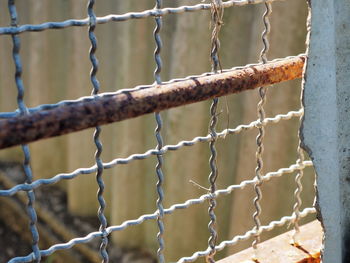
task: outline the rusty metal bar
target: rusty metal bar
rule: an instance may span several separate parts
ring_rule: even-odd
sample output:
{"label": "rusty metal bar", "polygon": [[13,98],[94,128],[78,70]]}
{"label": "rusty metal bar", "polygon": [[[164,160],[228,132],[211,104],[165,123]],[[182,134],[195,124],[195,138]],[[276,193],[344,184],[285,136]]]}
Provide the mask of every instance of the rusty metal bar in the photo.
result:
{"label": "rusty metal bar", "polygon": [[161,86],[157,85],[150,88],[99,96],[95,99],[85,100],[68,105],[64,105],[51,110],[37,112],[24,116],[19,116],[9,119],[0,121],[0,149],[25,143],[78,131],[97,126],[140,116],[145,114],[164,110],[217,97],[240,92],[285,81],[301,78],[305,59],[304,55],[275,62],[271,62],[263,65],[250,66],[241,69],[204,77],[200,77]]}

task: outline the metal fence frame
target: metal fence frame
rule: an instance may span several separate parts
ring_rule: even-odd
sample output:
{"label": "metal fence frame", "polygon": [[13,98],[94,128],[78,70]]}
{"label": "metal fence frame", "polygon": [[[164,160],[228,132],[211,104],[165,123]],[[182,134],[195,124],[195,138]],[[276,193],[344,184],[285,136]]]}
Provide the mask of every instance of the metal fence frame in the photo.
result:
{"label": "metal fence frame", "polygon": [[[216,109],[219,94],[210,95],[214,98],[210,112],[211,116],[210,134],[187,141],[182,141],[175,145],[164,145],[161,134],[162,120],[159,111],[165,108],[159,108],[153,109],[157,123],[156,134],[158,146],[142,154],[134,154],[126,158],[119,158],[106,163],[101,160],[102,145],[99,140],[100,126],[95,127],[94,141],[97,151],[95,156],[96,164],[89,168],[81,168],[71,173],[56,175],[49,179],[41,179],[33,181],[30,165],[30,152],[27,144],[22,145],[25,158],[23,164],[27,182],[6,190],[0,190],[0,196],[11,196],[21,191],[25,191],[29,200],[27,208],[32,236],[33,244],[33,252],[27,256],[14,258],[8,262],[40,262],[41,257],[47,256],[59,250],[68,249],[77,244],[86,243],[95,238],[101,238],[101,247],[100,252],[104,262],[108,262],[108,254],[106,249],[108,242],[108,236],[111,232],[123,230],[129,226],[139,224],[147,220],[156,220],[159,228],[158,239],[159,244],[158,255],[159,262],[166,262],[163,255],[164,243],[162,236],[164,232],[163,217],[177,210],[209,201],[209,215],[210,219],[209,228],[210,236],[207,249],[203,251],[197,251],[191,256],[179,258],[178,262],[191,262],[201,257],[206,257],[208,262],[214,262],[215,252],[249,238],[254,238],[253,247],[257,248],[259,242],[260,234],[287,223],[293,223],[298,232],[298,219],[316,211],[313,207],[299,211],[301,203],[300,194],[302,187],[300,183],[303,169],[312,165],[311,161],[305,161],[299,146],[299,154],[297,163],[290,166],[265,175],[261,174],[264,130],[264,125],[303,116],[303,109],[278,115],[272,118],[266,118],[263,107],[265,100],[266,86],[275,82],[269,80],[265,83],[256,83],[254,87],[260,87],[259,92],[261,99],[258,105],[258,120],[246,125],[241,125],[233,129],[227,129],[221,132],[216,131],[217,114]],[[259,0],[232,0],[224,2],[220,0],[213,0],[211,4],[204,3],[191,6],[183,6],[176,8],[163,8],[161,0],[156,0],[154,9],[141,12],[130,13],[119,15],[108,15],[104,17],[96,17],[94,10],[95,0],[89,0],[87,10],[88,18],[80,20],[73,19],[60,22],[49,22],[37,25],[18,25],[15,0],[8,0],[11,20],[11,27],[0,27],[0,35],[11,35],[13,42],[13,58],[16,69],[15,79],[18,92],[18,111],[8,113],[0,113],[0,126],[4,127],[16,120],[21,124],[25,118],[30,118],[36,114],[46,114],[73,105],[78,102],[70,101],[63,101],[56,104],[42,105],[29,110],[24,103],[24,88],[21,76],[22,72],[22,67],[20,55],[20,34],[26,32],[33,32],[51,29],[61,29],[74,26],[88,26],[91,45],[90,56],[92,67],[90,78],[93,86],[92,97],[80,99],[95,102],[104,96],[99,95],[99,83],[96,76],[98,68],[98,61],[95,55],[97,45],[94,30],[98,24],[150,17],[154,17],[156,24],[154,35],[156,46],[154,56],[156,64],[156,69],[154,74],[155,84],[161,87],[165,84],[169,86],[180,84],[189,79],[195,79],[199,76],[191,76],[187,78],[161,82],[160,73],[162,68],[161,53],[162,44],[160,34],[162,26],[162,16],[169,14],[175,14],[205,10],[212,10],[213,34],[211,55],[213,73],[205,73],[201,78],[209,78],[222,75],[218,58],[219,40],[218,36],[221,24],[222,13],[225,8],[250,4],[265,4],[266,10],[263,19],[265,29],[262,38],[264,49],[261,54],[261,64],[268,64],[266,54],[268,50],[269,16],[271,12],[271,1]],[[36,212],[33,206],[35,198],[34,189],[40,186],[53,184],[61,180],[72,179],[79,175],[95,173],[99,187],[98,196],[100,207],[98,214],[101,225],[99,231],[91,233],[84,237],[75,238],[64,244],[56,244],[45,250],[41,250],[38,245],[39,235],[36,225]],[[104,215],[105,202],[103,198],[104,183],[102,174],[104,169],[108,169],[120,164],[126,164],[132,161],[148,158],[153,155],[157,156],[156,172],[158,177],[157,190],[158,194],[157,211],[152,214],[143,215],[136,219],[126,221],[119,225],[107,227],[107,221]],[[162,184],[164,180],[162,172],[163,155],[168,151],[177,150],[185,146],[191,146],[200,142],[208,142],[211,150],[210,164],[212,172],[209,176],[210,192],[196,199],[192,199],[180,204],[175,204],[165,210],[162,203],[163,197]],[[256,177],[251,180],[244,181],[237,185],[232,185],[224,189],[216,190],[216,183],[217,171],[215,163],[216,156],[215,141],[228,135],[255,128],[259,128],[259,135],[257,139],[257,162]],[[236,189],[242,189],[248,185],[253,185],[257,195],[254,201],[256,212],[253,216],[256,227],[244,234],[216,244],[215,210],[216,200],[220,195],[229,194]],[[261,226],[259,218],[261,211],[259,203],[261,196],[260,186],[264,182],[298,170],[296,179],[297,187],[295,194],[296,202],[293,215],[284,217],[265,226]],[[127,90],[113,94],[105,95],[110,97],[127,92],[138,92],[146,89],[151,90],[154,85],[150,85]],[[3,141],[10,133],[11,129],[1,135]],[[30,142],[23,140],[15,144]],[[263,67],[267,65],[255,65],[255,67]],[[89,126],[101,125],[100,122]]]}

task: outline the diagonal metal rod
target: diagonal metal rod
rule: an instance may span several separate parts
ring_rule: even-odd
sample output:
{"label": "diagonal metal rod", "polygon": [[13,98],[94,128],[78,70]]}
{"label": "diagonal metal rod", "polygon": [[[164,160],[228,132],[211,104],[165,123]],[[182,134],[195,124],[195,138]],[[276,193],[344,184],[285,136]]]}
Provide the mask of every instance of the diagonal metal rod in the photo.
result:
{"label": "diagonal metal rod", "polygon": [[195,78],[188,80],[164,85],[160,88],[156,86],[142,90],[128,91],[116,94],[100,95],[94,99],[88,98],[81,101],[49,110],[36,112],[30,115],[20,116],[0,121],[0,149],[78,131],[97,126],[140,116],[145,114],[164,110],[217,97],[240,92],[285,81],[301,78],[305,57],[300,56],[275,62],[271,62],[263,65],[251,66],[241,69],[209,76]]}

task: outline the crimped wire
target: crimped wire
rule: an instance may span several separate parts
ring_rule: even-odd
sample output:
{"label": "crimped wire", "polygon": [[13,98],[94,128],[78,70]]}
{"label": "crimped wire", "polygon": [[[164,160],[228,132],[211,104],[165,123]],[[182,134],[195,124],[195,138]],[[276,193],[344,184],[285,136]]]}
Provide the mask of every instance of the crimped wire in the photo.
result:
{"label": "crimped wire", "polygon": [[217,73],[219,69],[222,71],[221,62],[220,64],[219,54],[220,44],[219,35],[221,28],[223,24],[223,19],[224,9],[222,0],[211,0],[211,20],[212,26],[211,47],[211,52],[210,54],[212,66],[212,72]]}
{"label": "crimped wire", "polygon": [[[164,211],[163,204],[164,194],[162,186],[164,181],[164,176],[162,171],[163,161],[163,157],[161,152],[158,152],[157,157],[158,162],[156,166],[156,172],[158,179],[156,186],[158,195],[158,198],[156,203],[157,207],[157,223],[159,231],[157,235],[158,243],[159,247],[157,251],[158,261],[161,263],[165,262],[163,251],[165,246],[163,237],[164,235],[164,222],[163,224]],[[162,16],[156,16],[155,18],[156,26],[153,33],[156,45],[154,53],[154,57],[156,64],[156,68],[154,72],[154,77],[157,85],[161,85],[162,83],[160,74],[162,70],[162,61],[161,57],[162,43],[160,32],[162,28]],[[160,113],[156,111],[155,116],[157,126],[155,130],[155,133],[157,141],[157,145],[156,149],[159,151],[163,148],[163,139],[161,134],[163,122]],[[155,10],[159,10],[162,6],[163,2],[162,0],[156,0]]]}
{"label": "crimped wire", "polygon": [[[101,161],[101,156],[103,149],[102,144],[100,140],[101,127],[97,126],[94,133],[93,137],[96,147],[95,158],[97,169],[96,176],[96,180],[99,188],[97,194],[97,198],[99,203],[98,216],[100,223],[100,227],[99,229],[102,234],[101,238],[100,253],[103,263],[109,263],[109,258],[107,250],[108,240],[108,234],[106,230],[107,226],[107,220],[104,214],[106,203],[103,196],[105,185],[102,177],[104,169],[102,159]],[[93,9],[94,8],[95,0],[89,0],[87,9],[90,21],[90,24],[88,33],[91,45],[89,54],[92,67],[90,75],[91,82],[93,86],[92,95],[96,96],[100,89],[100,84],[96,76],[98,69],[98,60],[95,54],[97,49],[97,39],[94,32],[96,25],[96,16]]]}
{"label": "crimped wire", "polygon": [[[297,237],[300,232],[299,224],[300,216],[300,210],[302,203],[301,197],[301,193],[303,189],[303,186],[301,180],[303,176],[303,169],[300,169],[297,174],[295,178],[295,180],[297,187],[294,193],[294,197],[296,201],[293,207],[293,211],[295,216],[295,220],[293,220],[294,228],[294,232],[292,238],[293,244],[298,245]],[[298,157],[297,164],[303,163],[305,158],[304,153],[301,147],[301,142],[299,137],[299,143],[297,151]]]}
{"label": "crimped wire", "polygon": [[[209,144],[211,155],[209,161],[210,168],[211,172],[210,172],[208,180],[210,185],[209,190],[210,188],[211,197],[209,200],[209,205],[208,212],[210,220],[208,227],[210,234],[208,241],[208,245],[210,249],[210,253],[207,255],[206,260],[209,263],[215,263],[214,257],[216,253],[215,247],[217,242],[218,236],[217,230],[216,221],[215,209],[217,204],[215,195],[214,194],[216,190],[216,181],[218,176],[217,161],[217,151],[215,145],[217,140],[217,136],[216,127],[218,121],[217,112],[217,108],[219,100],[218,98],[214,98],[211,105],[210,110],[210,114],[211,118],[209,128],[209,132],[212,139]],[[221,65],[218,52],[220,47],[219,35],[222,24],[223,15],[224,11],[222,0],[211,0],[211,24],[212,30],[210,55],[212,68],[213,73],[218,73],[219,70],[222,71]]]}
{"label": "crimped wire", "polygon": [[[48,256],[57,251],[71,248],[76,245],[89,242],[96,238],[102,237],[103,232],[92,232],[85,236],[86,237],[74,238],[66,243],[54,245],[45,250],[41,250],[40,252],[42,256]],[[130,226],[138,225],[148,220],[154,220],[158,218],[158,213],[157,211],[151,214],[145,214],[136,219],[125,221],[119,225],[108,227],[106,230],[108,234],[117,231],[123,230]],[[294,164],[287,168],[282,168],[275,172],[268,173],[263,177],[263,181],[268,181],[274,178],[278,178],[285,174],[291,174],[300,169],[313,166],[311,161],[305,161],[301,164]],[[196,199],[190,199],[183,203],[179,204],[175,204],[163,211],[165,215],[171,214],[179,209],[186,209],[195,204],[201,204],[212,198],[212,194],[208,193]],[[231,194],[233,190],[242,189],[257,182],[257,178],[253,178],[255,179],[243,181],[237,185],[231,185],[225,189],[217,190],[214,194],[216,197]],[[33,253],[25,257],[16,257],[9,261],[10,263],[19,262],[30,262],[33,258]],[[223,241],[217,248],[223,249],[226,243],[234,245],[239,241],[247,239],[240,239],[240,236],[236,236],[230,241]],[[209,246],[207,254],[193,256],[189,259],[196,259],[200,256],[207,256],[211,250]],[[272,230],[272,229],[279,224],[272,222],[268,231]],[[310,209],[308,208],[303,210],[300,215],[301,217],[305,216],[305,211],[310,211]],[[262,227],[260,231],[264,231],[264,227]],[[248,238],[253,237],[250,233]]]}
{"label": "crimped wire", "polygon": [[218,120],[217,116],[217,112],[218,98],[215,98],[211,106],[210,111],[211,116],[210,129],[210,135],[212,139],[209,144],[211,155],[209,161],[211,172],[208,179],[210,184],[210,188],[211,197],[209,200],[209,207],[208,212],[210,219],[210,223],[209,221],[208,227],[210,234],[209,241],[208,239],[208,244],[211,250],[206,259],[207,263],[211,263],[215,262],[214,257],[216,253],[216,249],[215,248],[218,236],[216,228],[216,216],[214,210],[217,204],[216,199],[215,193],[216,189],[216,182],[218,175],[217,163],[216,162],[217,153],[215,145],[217,139],[216,126]]}
{"label": "crimped wire", "polygon": [[[120,15],[112,14],[97,18],[97,24],[104,24],[110,22],[119,22],[126,21],[132,19],[142,19],[150,17],[162,16],[170,14],[178,14],[186,12],[192,12],[204,10],[211,10],[211,4],[196,4],[198,5],[175,7],[177,8],[165,8],[157,10],[155,9],[147,10],[140,12],[131,12]],[[45,30],[50,29],[61,29],[69,27],[73,27],[89,26],[89,17],[84,19],[71,19],[60,22],[48,22],[40,24],[34,25],[33,24],[23,25],[16,28],[6,27],[0,27],[0,35],[4,35],[17,34],[25,32],[36,32]],[[250,4],[259,4],[264,2],[266,0],[231,0],[223,2],[223,8],[228,8],[234,6],[242,6]],[[269,0],[272,1],[283,1],[281,0]]]}
{"label": "crimped wire", "polygon": [[[256,196],[253,201],[256,210],[253,215],[253,219],[255,223],[256,231],[255,239],[252,244],[252,246],[256,254],[257,250],[257,245],[260,241],[260,228],[261,224],[259,216],[260,216],[262,210],[260,204],[262,197],[261,185],[262,185],[263,158],[263,154],[264,148],[263,141],[265,133],[265,129],[262,123],[265,117],[264,105],[266,101],[266,97],[267,87],[260,87],[259,92],[260,100],[257,107],[259,122],[257,126],[259,133],[256,139],[257,149],[256,153],[256,157],[257,165],[255,171],[255,175],[258,181],[254,186],[254,190],[256,194]],[[269,50],[269,46],[268,35],[270,32],[270,27],[269,16],[272,11],[271,3],[265,1],[265,6],[266,10],[263,16],[264,30],[262,34],[263,48],[260,55],[260,58],[263,64],[267,63],[267,54]],[[257,260],[257,255],[254,255],[254,259]]]}
{"label": "crimped wire", "polygon": [[[109,169],[114,167],[117,165],[127,164],[133,161],[138,160],[142,160],[161,153],[164,154],[169,151],[173,151],[178,150],[184,147],[192,146],[198,143],[203,142],[210,142],[212,138],[209,134],[206,136],[200,136],[188,141],[181,141],[175,145],[168,145],[164,146],[161,150],[153,149],[148,150],[144,153],[138,154],[133,154],[128,157],[124,158],[117,158],[107,163],[103,164],[104,169]],[[51,178],[47,179],[41,179],[34,181],[30,184],[19,184],[7,190],[0,190],[0,196],[11,196],[21,191],[29,191],[37,188],[43,185],[49,185],[54,184],[62,180],[67,180],[72,179],[80,175],[83,175],[95,173],[97,170],[97,166],[95,165],[88,168],[80,168],[70,173],[62,173],[58,174]],[[240,125],[235,128],[227,129],[217,133],[217,137],[222,139],[227,135],[231,135],[238,134],[243,131],[253,130],[260,121],[257,120],[247,124]],[[297,111],[291,111],[286,114],[280,114],[273,117],[264,119],[263,125],[274,124],[278,123],[283,120],[289,120],[292,118],[301,116],[303,110]]]}
{"label": "crimped wire", "polygon": [[[300,232],[299,224],[300,214],[300,209],[302,205],[301,194],[303,190],[303,186],[301,181],[303,176],[303,171],[301,168],[295,178],[295,180],[297,187],[294,193],[294,197],[296,201],[293,207],[293,211],[295,215],[295,220],[293,221],[294,227],[294,232],[292,238],[292,242],[296,245],[300,245],[298,242],[298,235]],[[305,159],[303,150],[301,146],[302,143],[301,138],[301,132],[299,128],[298,134],[298,138],[297,159],[298,157],[297,163],[302,163]],[[311,13],[309,9],[309,13],[307,21],[306,47],[306,54],[308,54],[309,48],[308,44],[310,39],[311,29]],[[303,90],[305,86],[305,75],[303,74],[301,87],[302,87],[300,99],[301,105],[301,109],[304,113],[303,94],[304,94]],[[299,118],[299,126],[301,127],[304,115],[303,113]],[[303,72],[306,72],[306,63],[304,66]]]}
{"label": "crimped wire", "polygon": [[[17,102],[20,114],[21,115],[25,115],[29,114],[29,113],[24,101],[24,87],[22,77],[22,66],[20,54],[20,39],[18,35],[12,34],[13,49],[12,52],[13,59],[15,66],[15,80],[18,94],[17,95]],[[27,191],[28,202],[26,207],[29,220],[29,228],[31,232],[32,238],[33,261],[39,263],[41,260],[39,245],[39,234],[36,226],[37,220],[37,215],[34,207],[35,199],[35,194],[33,190]],[[28,145],[22,145],[22,149],[24,157],[23,165],[25,177],[26,177],[25,184],[31,184],[33,181],[33,177],[31,168],[30,163],[31,159],[30,152]],[[8,7],[11,20],[11,27],[16,28],[17,26],[17,13],[15,4],[15,0],[8,0]]]}
{"label": "crimped wire", "polygon": [[[228,246],[232,246],[238,243],[239,242],[244,241],[256,236],[257,232],[256,228],[253,228],[253,229],[247,232],[243,235],[238,235],[236,236],[231,240],[224,241],[219,244],[216,248],[217,252],[222,250]],[[293,214],[294,215],[282,217],[280,220],[271,222],[267,225],[265,226],[261,226],[260,229],[259,233],[273,230],[274,228],[278,226],[282,226],[293,221],[295,219],[295,215]],[[210,252],[210,251],[209,247],[207,250],[203,251],[199,251],[195,252],[192,256],[188,257],[184,257],[178,260],[177,263],[193,262],[197,260],[199,257],[203,257],[207,256]],[[305,208],[300,214],[301,217],[304,217],[310,214],[315,213],[316,213],[316,209],[314,208]]]}
{"label": "crimped wire", "polygon": [[[157,158],[158,162],[156,166],[156,172],[158,179],[157,186],[156,184],[158,194],[157,205],[158,210],[157,213],[157,222],[159,231],[157,235],[157,236],[159,247],[157,251],[158,258],[161,263],[165,262],[163,251],[165,246],[163,237],[164,233],[164,222],[163,224],[164,210],[163,205],[164,193],[162,187],[163,182],[164,180],[164,176],[162,171],[163,161],[162,153],[158,153],[160,154],[157,154]],[[162,126],[162,121],[159,113],[157,113],[156,116],[157,125],[156,129],[156,133],[157,143],[158,141],[157,149],[160,151],[163,146],[163,142],[162,137],[160,133]]]}
{"label": "crimped wire", "polygon": [[262,34],[263,48],[261,52],[260,57],[262,63],[265,64],[268,62],[267,58],[267,54],[269,50],[270,45],[269,43],[268,36],[270,32],[271,28],[269,18],[272,12],[272,6],[270,0],[268,3],[267,1],[269,0],[265,0],[265,8],[266,8],[265,12],[263,16],[264,30]]}
{"label": "crimped wire", "polygon": [[[159,113],[156,113],[157,128],[156,129],[156,136],[158,144],[156,149],[150,150],[144,154],[136,154],[124,159],[116,159],[109,163],[104,164],[100,158],[102,150],[102,145],[99,140],[99,136],[101,131],[100,127],[96,127],[94,138],[97,150],[95,155],[96,165],[87,169],[78,169],[79,173],[74,174],[74,177],[70,177],[74,172],[71,174],[63,174],[68,176],[66,177],[61,177],[58,175],[50,179],[44,180],[30,181],[27,185],[28,196],[32,192],[33,202],[35,198],[32,190],[41,185],[54,183],[54,178],[58,181],[64,179],[69,179],[73,178],[79,174],[85,174],[97,172],[96,177],[99,185],[98,198],[100,204],[99,215],[101,223],[100,231],[98,232],[91,233],[85,238],[75,239],[65,244],[60,244],[53,246],[57,248],[56,250],[67,248],[61,248],[69,243],[70,247],[76,244],[85,243],[96,237],[106,238],[108,243],[107,235],[113,231],[122,230],[117,226],[106,228],[108,222],[104,221],[106,226],[102,227],[103,223],[100,217],[101,213],[105,220],[103,213],[104,207],[101,209],[105,204],[103,197],[104,184],[101,176],[104,168],[108,169],[118,164],[128,163],[133,160],[143,159],[153,155],[157,155],[158,161],[156,169],[158,177],[157,190],[159,197],[157,204],[158,211],[156,213],[149,215],[144,215],[137,220],[133,220],[125,221],[122,225],[124,228],[130,225],[139,224],[139,219],[142,219],[142,222],[149,219],[157,219],[160,232],[158,234],[158,239],[160,246],[158,252],[160,262],[164,262],[164,256],[161,261],[162,251],[164,248],[162,236],[164,229],[162,218],[165,214],[171,213],[169,208],[164,210],[162,205],[163,195],[162,187],[163,176],[161,168],[163,160],[162,158],[162,154],[169,150],[177,150],[184,146],[189,146],[202,141],[206,141],[210,142],[210,149],[212,153],[210,163],[212,172],[209,177],[209,181],[211,185],[211,193],[205,196],[207,197],[203,200],[209,200],[210,204],[209,213],[211,216],[211,223],[215,223],[216,218],[213,212],[216,205],[216,201],[215,199],[219,193],[226,193],[225,190],[216,191],[215,183],[217,176],[215,142],[217,138],[225,136],[227,134],[232,134],[232,129],[227,129],[217,135],[215,130],[214,117],[217,120],[216,110],[218,99],[214,99],[211,109],[211,113],[212,117],[210,126],[210,134],[205,137],[197,137],[191,141],[183,141],[175,145],[168,145],[164,147],[161,135],[162,121]],[[93,94],[95,98],[99,90],[99,84],[96,75],[98,67],[98,62],[95,56],[96,46],[96,39],[94,34],[94,30],[97,23],[105,23],[111,21],[124,21],[129,19],[142,18],[150,16],[154,16],[157,24],[154,34],[157,42],[157,34],[159,37],[159,30],[157,33],[157,28],[161,30],[161,16],[167,14],[205,10],[209,9],[206,4],[201,5],[191,6],[188,8],[184,7],[176,8],[160,9],[162,0],[156,0],[157,4],[155,11],[153,10],[147,10],[143,12],[135,13],[130,13],[123,15],[112,15],[97,19],[93,11],[94,0],[89,0],[89,4],[88,9],[89,19],[79,20],[69,20],[62,22],[45,23],[40,25],[25,25],[21,27],[0,28],[0,34],[13,34],[29,31],[39,31],[51,28],[61,28],[69,26],[82,26],[89,25],[89,37],[91,42],[90,57],[93,67],[91,73],[91,80],[94,86]],[[155,72],[156,84],[162,84],[160,76],[161,66],[160,52],[161,48],[161,39],[159,38],[160,44],[157,43],[157,46],[155,53],[155,59],[157,64],[157,68]],[[211,50],[211,55],[213,62],[213,68],[221,68],[219,59],[217,55],[217,51],[219,48],[219,42],[214,41],[215,45]],[[228,1],[223,3],[223,7],[228,7],[234,5],[240,5],[264,2],[266,0],[242,0],[240,1]],[[23,148],[25,155],[25,164],[30,170],[30,157],[28,147]],[[209,246],[210,249],[207,255],[209,255],[219,247],[226,241],[215,247],[216,240],[215,238],[214,246]],[[265,177],[257,178],[251,181],[256,185],[265,180]],[[263,123],[266,119],[264,117],[262,122],[260,117],[259,120],[253,126],[263,127]],[[35,260],[37,261],[38,258],[33,248],[33,252],[30,257],[30,261]],[[176,209],[187,208],[180,204],[171,206]],[[20,102],[18,102],[20,112],[10,113],[8,114],[22,114]],[[56,107],[57,104],[50,104],[48,105],[42,105],[36,108],[45,106],[52,107]],[[298,163],[301,172],[303,162],[299,158]],[[18,30],[18,32],[14,31],[6,33],[3,29]],[[22,99],[23,105],[27,114],[29,112]],[[185,202],[189,205],[195,204],[187,202],[200,199],[194,199]],[[23,188],[16,188],[17,192],[25,189]],[[240,125],[241,130],[245,129],[245,125]],[[35,187],[32,187],[38,182],[43,182]],[[6,192],[4,191],[0,191],[0,196]],[[9,262],[29,262],[27,261],[15,261]],[[216,169],[216,176],[212,176],[215,174],[213,169]],[[198,9],[191,8],[199,6],[201,7]],[[216,233],[211,233],[213,238],[214,234],[217,237]],[[268,48],[268,43],[263,45]],[[266,63],[267,59],[263,60],[263,63]],[[212,258],[209,262],[215,262]],[[51,255],[53,252],[44,255]],[[222,0],[212,0],[216,2]],[[16,74],[17,72],[17,63],[16,65]],[[141,88],[147,88],[145,85]],[[49,249],[43,251],[49,251],[52,247]],[[215,204],[210,201],[214,200]],[[45,27],[38,28],[43,25]],[[295,218],[299,215],[295,214]],[[14,1],[9,0],[9,3]],[[68,103],[66,102],[58,102],[61,103]],[[102,262],[109,262],[107,257],[107,261]],[[157,22],[159,18],[160,23]],[[40,255],[42,251],[39,250]],[[156,52],[159,47],[158,53]],[[69,24],[63,24],[67,22]],[[6,117],[6,114],[2,115]],[[255,236],[253,234],[249,236]],[[209,244],[211,243],[209,238]],[[254,231],[259,233],[259,231]],[[261,154],[263,149],[262,147]]]}

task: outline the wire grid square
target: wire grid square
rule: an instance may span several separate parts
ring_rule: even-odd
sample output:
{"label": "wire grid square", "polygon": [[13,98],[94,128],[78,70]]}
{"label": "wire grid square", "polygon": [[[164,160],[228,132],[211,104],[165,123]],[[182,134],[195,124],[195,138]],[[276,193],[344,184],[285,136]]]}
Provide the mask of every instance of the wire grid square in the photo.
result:
{"label": "wire grid square", "polygon": [[[15,2],[10,0],[9,4],[12,22],[12,27],[0,27],[0,35],[9,35],[13,36],[14,48],[13,54],[16,65],[16,81],[19,94],[18,106],[19,110],[15,112],[8,112],[0,113],[0,118],[11,118],[21,114],[28,114],[39,111],[53,109],[63,105],[69,105],[72,101],[61,101],[55,104],[48,104],[28,109],[25,105],[23,99],[23,85],[21,78],[21,65],[19,51],[20,33],[41,31],[49,29],[61,29],[76,26],[89,26],[91,45],[90,57],[93,69],[91,75],[91,79],[94,87],[93,94],[97,95],[99,88],[99,84],[95,74],[98,66],[94,51],[97,45],[93,29],[99,24],[151,17],[158,19],[164,15],[198,11],[211,9],[211,4],[203,3],[191,6],[183,6],[171,8],[157,8],[140,12],[135,12],[119,15],[112,14],[102,17],[96,17],[93,11],[94,1],[89,1],[89,17],[84,19],[72,19],[61,22],[47,22],[36,25],[17,25],[17,17],[15,9]],[[31,222],[31,230],[33,237],[33,243],[38,243],[38,233],[35,227],[36,218],[35,211],[32,205],[34,201],[34,189],[43,185],[53,184],[62,180],[71,179],[83,174],[97,173],[101,175],[101,171],[108,169],[120,164],[127,164],[133,161],[148,158],[152,156],[160,157],[170,151],[174,151],[186,146],[191,146],[201,142],[213,142],[212,135],[197,137],[187,141],[182,141],[175,145],[162,145],[161,138],[158,138],[158,147],[141,154],[134,154],[128,157],[115,159],[107,163],[103,163],[97,155],[95,165],[88,168],[81,168],[71,173],[59,174],[49,179],[42,179],[31,181],[30,158],[28,146],[23,146],[25,157],[25,168],[27,176],[27,182],[6,190],[0,190],[0,196],[11,196],[21,191],[25,191],[30,201],[28,207]],[[163,209],[160,202],[156,212],[126,221],[119,225],[107,227],[103,213],[99,214],[103,230],[91,233],[85,237],[73,239],[64,244],[57,244],[45,250],[40,250],[37,244],[33,246],[33,253],[25,257],[14,258],[9,262],[29,262],[51,254],[58,250],[67,249],[77,244],[86,243],[95,238],[102,238],[107,246],[106,238],[111,232],[123,230],[129,226],[139,224],[147,220],[159,220],[160,212],[165,215],[173,213],[176,209],[183,209],[195,204],[203,203],[219,196],[229,194],[236,189],[241,189],[249,185],[255,185],[259,180],[255,178],[226,188],[217,190],[213,193],[209,193],[195,199],[189,200],[181,204],[175,204],[168,208]],[[265,175],[261,181],[267,181],[273,178],[304,169],[313,164],[309,161],[304,161]],[[220,139],[230,134],[236,134],[246,130],[255,129],[259,124],[259,119],[246,125],[240,125],[236,128],[223,130],[216,135]],[[263,118],[262,126],[283,120],[288,120],[295,117],[301,117],[303,113],[302,109],[298,111],[292,111],[285,114],[280,114],[272,118]],[[240,236],[236,236],[231,240],[223,241],[214,248],[220,250],[229,245],[233,245],[243,240],[256,236],[257,232],[255,228]],[[277,221],[273,221],[266,226],[262,226],[259,231],[268,231],[277,226],[291,222],[295,219],[295,215],[284,217]],[[264,3],[264,0],[235,0],[223,2],[223,8],[243,5]],[[190,262],[195,260],[199,257],[208,256],[213,249],[208,246],[207,250],[195,252],[192,256],[180,258],[178,262]],[[155,72],[156,81],[160,84],[178,82],[184,79],[178,79],[162,82]],[[300,213],[301,217],[314,212],[314,208],[307,208]],[[97,135],[95,135],[95,142],[98,151],[102,151]],[[106,260],[108,256],[105,251],[101,250],[102,257]],[[160,57],[156,58],[158,70],[161,66]],[[145,89],[154,85],[136,87],[136,89]],[[103,180],[99,180],[100,189],[104,187]],[[103,201],[100,200],[101,206],[104,207]],[[208,76],[214,73],[203,73]],[[158,120],[158,128],[162,121]],[[98,127],[96,134],[100,133]],[[157,49],[161,45],[159,41]],[[102,194],[98,197],[103,199]],[[103,179],[98,175],[98,179]],[[160,261],[165,260],[160,257]],[[190,76],[185,79],[194,77]]]}

